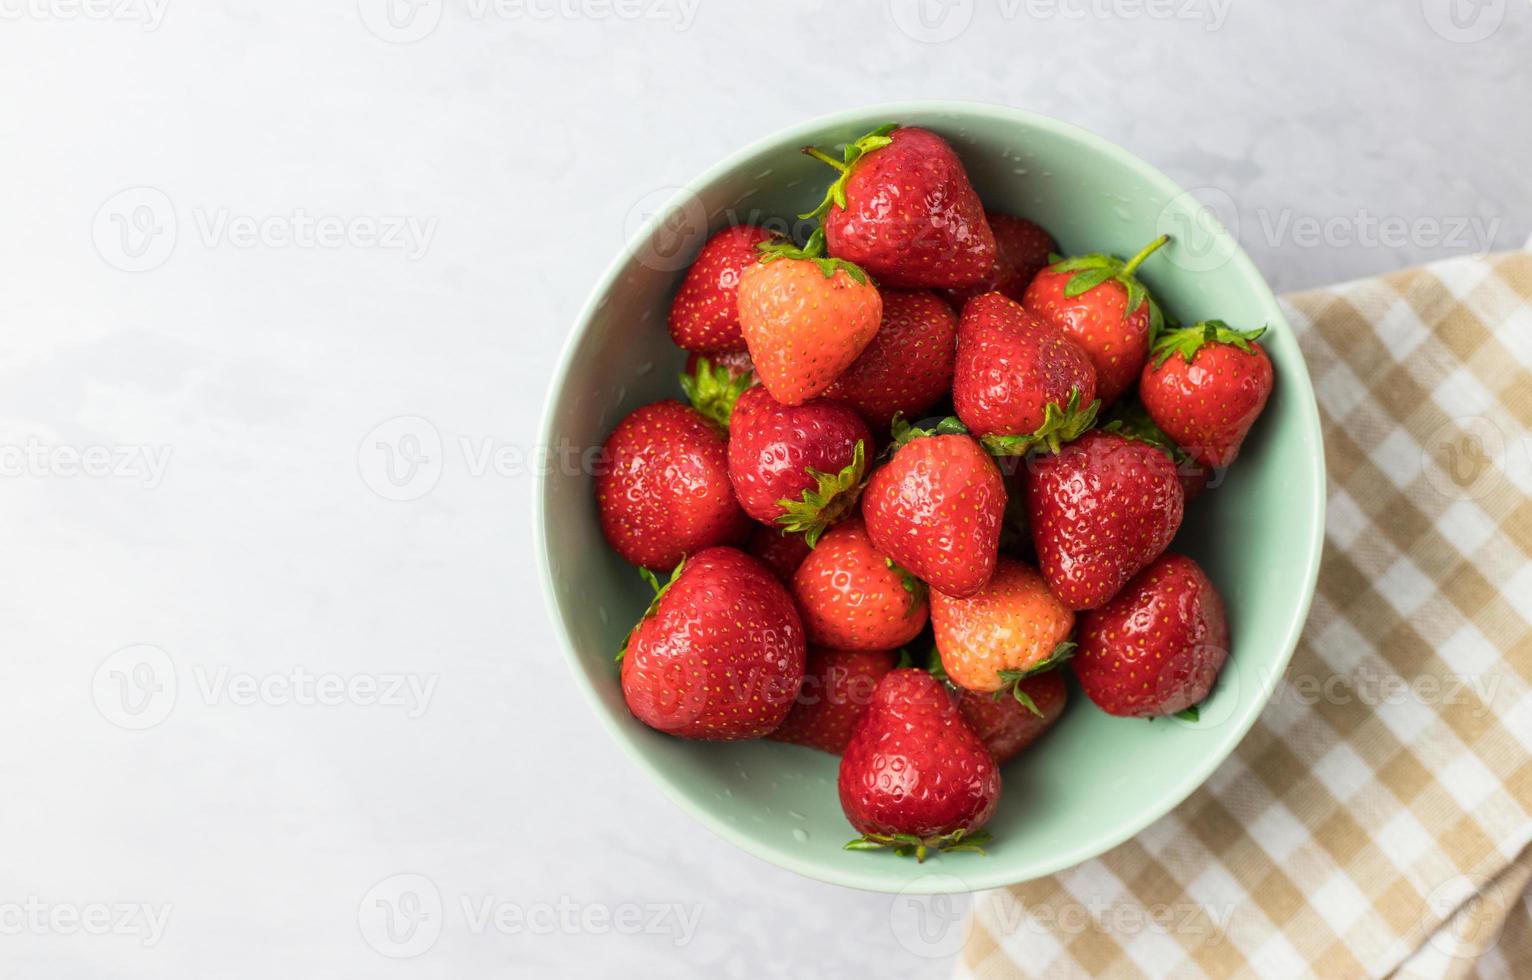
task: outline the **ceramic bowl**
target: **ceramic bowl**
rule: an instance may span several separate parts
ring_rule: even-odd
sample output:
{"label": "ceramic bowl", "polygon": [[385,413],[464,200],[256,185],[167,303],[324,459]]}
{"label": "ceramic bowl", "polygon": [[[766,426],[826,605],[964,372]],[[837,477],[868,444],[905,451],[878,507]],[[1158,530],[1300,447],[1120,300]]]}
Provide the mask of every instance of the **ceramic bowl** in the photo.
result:
{"label": "ceramic bowl", "polygon": [[[1293,331],[1255,266],[1198,200],[1132,153],[1071,125],[1012,108],[917,101],[846,111],[792,127],[739,150],[683,187],[642,226],[605,271],[573,326],[548,396],[541,438],[558,451],[535,496],[540,572],[552,620],[595,717],[571,719],[571,725],[600,724],[689,816],[759,858],[815,878],[857,888],[918,893],[997,887],[1050,874],[1100,854],[1136,834],[1187,797],[1227,757],[1266,704],[1298,641],[1316,581],[1322,545],[1325,474],[1319,424],[1309,379]],[[1031,218],[1052,231],[1066,254],[1100,250],[1127,256],[1164,231],[1175,240],[1144,266],[1142,277],[1167,310],[1184,322],[1217,317],[1241,327],[1268,325],[1263,341],[1275,366],[1275,392],[1226,480],[1194,502],[1173,546],[1199,560],[1225,597],[1231,629],[1232,658],[1197,722],[1110,718],[1074,691],[1066,717],[1035,746],[1006,765],[988,854],[945,854],[925,861],[842,849],[855,834],[841,813],[836,788],[837,758],[813,750],[766,741],[722,744],[683,741],[647,729],[625,709],[613,654],[648,602],[648,587],[603,543],[584,449],[598,448],[623,415],[648,402],[680,395],[676,380],[685,356],[670,344],[665,323],[671,293],[707,233],[732,222],[773,220],[804,237],[806,226],[792,217],[815,207],[831,174],[799,148],[849,141],[885,122],[928,127],[954,144],[987,208]]]}

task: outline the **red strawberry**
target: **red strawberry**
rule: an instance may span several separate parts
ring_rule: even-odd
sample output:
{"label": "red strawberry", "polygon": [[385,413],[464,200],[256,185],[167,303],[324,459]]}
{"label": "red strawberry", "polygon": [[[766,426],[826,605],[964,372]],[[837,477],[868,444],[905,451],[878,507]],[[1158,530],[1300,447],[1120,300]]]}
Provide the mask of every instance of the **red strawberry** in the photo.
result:
{"label": "red strawberry", "polygon": [[773,740],[803,745],[839,755],[850,739],[855,725],[867,711],[878,683],[894,666],[897,657],[890,651],[847,651],[809,647],[802,687],[785,722],[767,737]]}
{"label": "red strawberry", "polygon": [[862,418],[849,406],[822,398],[791,406],[778,402],[764,387],[753,387],[741,394],[732,416],[728,446],[729,472],[736,496],[747,513],[756,520],[802,534],[811,548],[823,531],[854,508],[863,483],[871,436]]}
{"label": "red strawberry", "polygon": [[999,763],[1004,763],[1030,745],[1060,718],[1067,703],[1067,690],[1061,670],[1050,670],[1017,682],[1014,696],[1003,694],[982,694],[970,691],[960,691],[959,707],[964,719]]}
{"label": "red strawberry", "polygon": [[763,247],[760,261],[744,270],[738,296],[740,322],[757,375],[773,396],[785,404],[799,404],[825,391],[856,359],[876,334],[882,315],[882,303],[877,289],[862,270],[849,262],[821,257],[824,231],[818,228],[803,249],[783,243]]}
{"label": "red strawberry", "polygon": [[869,345],[824,394],[853,406],[875,431],[886,434],[895,414],[916,418],[944,398],[951,386],[956,348],[957,318],[949,306],[930,291],[881,291],[883,306],[881,326]]}
{"label": "red strawberry", "polygon": [[810,643],[850,650],[885,650],[900,647],[918,635],[927,621],[928,612],[925,588],[874,549],[860,520],[848,519],[828,532],[798,568],[791,583],[791,591],[799,609]]}
{"label": "red strawberry", "polygon": [[757,525],[750,537],[746,551],[761,561],[785,583],[790,583],[794,573],[811,551],[802,534],[796,534],[765,525]]}
{"label": "red strawberry", "polygon": [[897,128],[891,123],[846,146],[841,161],[812,146],[803,151],[841,171],[818,209],[802,217],[822,216],[829,253],[858,264],[884,285],[903,288],[960,287],[975,284],[988,276],[995,262],[996,243],[979,200],[955,151],[941,136],[920,128]]}
{"label": "red strawberry", "polygon": [[671,399],[641,407],[625,418],[606,440],[595,476],[596,497],[603,531],[610,545],[627,561],[650,569],[672,569],[685,555],[718,545],[743,542],[751,524],[735,499],[729,479],[725,431],[693,409]]}
{"label": "red strawberry", "polygon": [[1091,254],[1057,262],[1035,275],[1022,300],[1028,310],[1055,325],[1085,350],[1096,368],[1099,397],[1108,405],[1134,384],[1148,355],[1151,339],[1160,328],[1160,310],[1134,274],[1141,263],[1170,239],[1162,235],[1126,263],[1110,255]]}
{"label": "red strawberry", "polygon": [[896,420],[896,442],[901,444],[887,464],[875,471],[863,496],[862,513],[872,546],[934,589],[953,596],[970,596],[984,587],[994,570],[1006,502],[1005,487],[998,467],[976,440],[962,432],[961,424],[951,418],[930,431],[913,429]]}
{"label": "red strawberry", "polygon": [[1055,455],[1033,460],[1025,488],[1027,515],[1039,564],[1051,592],[1073,610],[1093,609],[1105,603],[1134,575],[1162,553],[1182,523],[1184,497],[1174,464],[1161,449],[1119,435],[1093,430]]}
{"label": "red strawberry", "polygon": [[1142,404],[1136,401],[1125,401],[1115,406],[1110,419],[1102,426],[1103,430],[1141,441],[1165,451],[1175,465],[1184,493],[1184,500],[1188,504],[1207,488],[1211,474],[1210,468],[1197,461],[1172,441],[1167,434],[1156,425]]}
{"label": "red strawberry", "polygon": [[912,854],[922,862],[928,850],[978,850],[990,835],[980,832],[997,805],[1001,781],[997,763],[976,735],[967,726],[958,710],[955,694],[924,670],[901,668],[887,673],[877,685],[871,706],[856,727],[841,759],[838,784],[842,808],[849,822],[863,836],[845,846],[856,850],[892,847],[900,855]]}
{"label": "red strawberry", "polygon": [[799,617],[784,586],[760,563],[732,547],[704,550],[680,564],[665,587],[645,573],[658,594],[630,636],[622,658],[621,681],[626,704],[635,716],[650,727],[684,738],[723,740],[758,738],[774,730],[787,717],[802,682],[806,646]]}
{"label": "red strawberry", "polygon": [[1021,302],[1028,286],[1034,277],[1049,264],[1050,256],[1057,251],[1057,245],[1049,233],[1039,225],[1024,219],[993,212],[985,213],[996,240],[997,250],[996,260],[989,275],[978,284],[961,289],[944,290],[943,295],[960,311],[968,300],[989,292],[997,292],[1017,302]]}
{"label": "red strawberry", "polygon": [[989,693],[1009,688],[1027,675],[1051,668],[1070,655],[1074,645],[1067,640],[1076,620],[1072,611],[1054,596],[1036,570],[1013,558],[1001,557],[988,584],[971,598],[955,598],[935,593],[931,596],[931,618],[942,669],[955,685],[974,692]]}
{"label": "red strawberry", "polygon": [[1095,372],[1089,356],[1063,333],[997,292],[972,299],[964,308],[959,326],[957,356],[953,385],[953,403],[958,416],[992,453],[1017,456],[1040,444],[1057,453],[1059,446],[1076,438],[1093,424],[1097,409]]}
{"label": "red strawberry", "polygon": [[1150,416],[1170,438],[1208,468],[1223,469],[1233,463],[1249,430],[1265,406],[1273,386],[1273,370],[1266,352],[1256,341],[1266,328],[1238,332],[1223,322],[1214,320],[1169,332],[1156,343],[1153,362],[1144,365],[1139,394]]}
{"label": "red strawberry", "polygon": [[1207,697],[1228,654],[1229,636],[1222,599],[1197,563],[1183,555],[1166,553],[1137,575],[1111,602],[1083,616],[1079,650],[1072,665],[1086,695],[1107,713],[1123,716],[1159,716],[1187,711]]}
{"label": "red strawberry", "polygon": [[740,326],[737,307],[737,295],[741,272],[758,260],[757,244],[772,237],[765,229],[750,224],[724,228],[708,240],[687,272],[674,298],[669,315],[670,334],[675,344],[686,350],[712,354],[745,350],[746,345]]}

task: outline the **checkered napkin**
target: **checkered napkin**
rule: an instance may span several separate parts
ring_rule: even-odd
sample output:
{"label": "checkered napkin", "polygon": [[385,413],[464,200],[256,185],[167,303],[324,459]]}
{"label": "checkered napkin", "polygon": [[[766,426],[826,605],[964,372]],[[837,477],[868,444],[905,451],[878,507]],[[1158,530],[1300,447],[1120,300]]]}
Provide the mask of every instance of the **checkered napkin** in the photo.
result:
{"label": "checkered napkin", "polygon": [[1229,760],[1176,810],[1112,852],[1059,875],[978,896],[958,977],[1412,977],[1532,976],[1532,405],[1532,251],[1456,260],[1290,297],[1285,303],[1310,367],[1323,420],[1329,476],[1327,539],[1317,594],[1301,643],[1271,703]]}

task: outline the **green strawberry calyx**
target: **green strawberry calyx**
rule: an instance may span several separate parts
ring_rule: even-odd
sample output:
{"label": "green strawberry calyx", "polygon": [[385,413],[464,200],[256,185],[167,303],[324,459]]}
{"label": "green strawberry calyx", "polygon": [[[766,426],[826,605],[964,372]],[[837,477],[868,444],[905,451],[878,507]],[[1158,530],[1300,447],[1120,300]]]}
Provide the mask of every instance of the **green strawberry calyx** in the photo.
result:
{"label": "green strawberry calyx", "polygon": [[892,445],[897,448],[905,445],[917,438],[942,435],[968,434],[969,430],[958,418],[949,416],[928,427],[917,427],[906,420],[901,413],[896,413],[891,422]]}
{"label": "green strawberry calyx", "polygon": [[1193,723],[1200,721],[1200,711],[1196,704],[1174,714],[1175,718]]}
{"label": "green strawberry calyx", "polygon": [[705,357],[698,357],[694,372],[680,374],[680,385],[695,410],[725,428],[729,426],[733,409],[740,395],[754,383],[753,371],[735,376],[726,366],[715,364]]}
{"label": "green strawberry calyx", "polygon": [[983,845],[991,842],[992,837],[986,830],[970,831],[965,828],[960,828],[949,833],[921,838],[917,835],[900,833],[890,834],[868,833],[843,845],[845,850],[861,851],[891,848],[896,855],[903,857],[914,856],[918,862],[923,862],[930,850],[949,852],[967,851],[985,855]]}
{"label": "green strawberry calyx", "polygon": [[788,238],[777,238],[757,243],[756,248],[761,254],[757,262],[768,263],[783,259],[810,261],[815,264],[826,278],[832,278],[837,271],[843,271],[858,284],[865,285],[869,282],[866,272],[857,265],[847,260],[824,256],[824,230],[820,227],[815,229],[806,243],[801,247]]}
{"label": "green strawberry calyx", "polygon": [[1173,355],[1180,355],[1189,364],[1202,347],[1211,344],[1222,344],[1235,347],[1245,353],[1252,353],[1250,343],[1265,334],[1266,326],[1247,331],[1242,331],[1231,327],[1223,320],[1208,320],[1170,331],[1157,338],[1151,350],[1155,369],[1159,368]]}
{"label": "green strawberry calyx", "polygon": [[1175,443],[1152,419],[1145,408],[1139,402],[1125,402],[1113,411],[1113,417],[1101,427],[1102,431],[1111,433],[1158,448],[1167,454],[1178,467],[1188,464],[1193,458]]}
{"label": "green strawberry calyx", "polygon": [[885,565],[899,576],[902,585],[908,596],[908,601],[905,615],[907,617],[913,614],[927,595],[927,585],[906,569],[896,563],[890,558],[885,558]]}
{"label": "green strawberry calyx", "polygon": [[1036,447],[1045,448],[1049,453],[1057,454],[1063,445],[1080,437],[1094,424],[1101,403],[1098,398],[1082,408],[1080,388],[1073,388],[1065,406],[1061,407],[1055,402],[1046,403],[1044,422],[1033,433],[1012,435],[992,434],[981,437],[981,444],[994,456],[1022,456]]}
{"label": "green strawberry calyx", "polygon": [[1025,669],[999,671],[998,675],[1004,686],[994,693],[996,700],[1008,692],[1024,707],[1037,717],[1043,717],[1042,713],[1033,700],[1020,686],[1020,682],[1026,679],[1055,669],[1073,656],[1078,645],[1074,642],[1066,640],[1058,644],[1045,659]]}
{"label": "green strawberry calyx", "polygon": [[639,621],[627,635],[621,648],[613,660],[620,663],[624,658],[633,635],[641,624],[656,613],[659,603],[663,597],[679,578],[687,561],[684,556],[673,570],[668,580],[662,584],[651,569],[642,567],[638,569],[640,575],[655,593],[653,597]]}
{"label": "green strawberry calyx", "polygon": [[858,440],[854,448],[852,460],[837,473],[828,473],[810,468],[806,470],[816,485],[803,491],[800,499],[783,498],[777,502],[783,512],[775,519],[785,532],[803,534],[805,542],[812,549],[824,531],[849,513],[854,507],[866,482],[867,461],[864,440]]}
{"label": "green strawberry calyx", "polygon": [[1147,258],[1170,241],[1170,235],[1161,235],[1142,249],[1126,262],[1110,254],[1093,253],[1056,261],[1048,267],[1048,271],[1056,273],[1074,273],[1065,285],[1064,297],[1073,299],[1109,281],[1116,281],[1128,292],[1124,315],[1132,315],[1146,302],[1149,308],[1149,328],[1151,341],[1158,336],[1164,327],[1164,316],[1157,302],[1136,276],[1136,271]]}
{"label": "green strawberry calyx", "polygon": [[820,217],[828,212],[832,204],[842,209],[847,207],[845,188],[854,164],[865,154],[889,145],[893,142],[891,134],[899,125],[889,122],[843,147],[841,160],[837,160],[825,150],[812,146],[803,147],[801,152],[836,169],[840,174],[827,190],[824,198],[817,208],[798,217],[806,219]]}

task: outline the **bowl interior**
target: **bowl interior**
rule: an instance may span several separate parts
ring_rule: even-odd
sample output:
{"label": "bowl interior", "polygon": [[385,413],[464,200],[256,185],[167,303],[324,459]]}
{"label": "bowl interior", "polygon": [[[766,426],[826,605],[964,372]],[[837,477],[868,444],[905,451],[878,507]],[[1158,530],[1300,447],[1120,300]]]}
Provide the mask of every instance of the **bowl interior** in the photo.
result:
{"label": "bowl interior", "polygon": [[[1322,533],[1323,457],[1311,388],[1295,339],[1261,276],[1222,228],[1163,175],[1099,138],[1049,119],[999,107],[918,103],[858,110],[810,123],[747,148],[689,185],[639,233],[599,285],[575,330],[550,396],[543,437],[557,451],[538,497],[545,584],[553,617],[566,638],[575,671],[618,739],[686,809],[716,831],[760,857],[816,878],[876,890],[943,891],[998,886],[1048,874],[1094,856],[1136,833],[1193,791],[1231,750],[1265,704],[1293,649],[1313,590]],[[1278,376],[1274,396],[1227,480],[1195,502],[1173,547],[1200,561],[1226,598],[1232,634],[1231,662],[1197,722],[1111,719],[1075,692],[1065,718],[1034,748],[1006,765],[989,855],[953,854],[918,864],[889,854],[846,852],[841,846],[855,835],[840,811],[836,789],[837,758],[807,749],[767,742],[696,744],[654,733],[629,716],[612,657],[649,595],[636,573],[605,546],[596,518],[591,478],[579,452],[597,447],[626,412],[655,399],[679,396],[676,378],[685,358],[669,342],[665,321],[671,291],[708,232],[731,222],[791,219],[816,204],[829,170],[797,152],[803,144],[847,141],[888,120],[932,128],[954,143],[987,207],[1035,219],[1053,232],[1066,252],[1105,251],[1127,256],[1164,230],[1176,240],[1146,264],[1142,275],[1168,311],[1185,322],[1218,316],[1240,327],[1269,324],[1265,342]]]}

